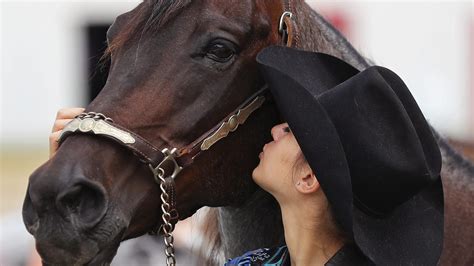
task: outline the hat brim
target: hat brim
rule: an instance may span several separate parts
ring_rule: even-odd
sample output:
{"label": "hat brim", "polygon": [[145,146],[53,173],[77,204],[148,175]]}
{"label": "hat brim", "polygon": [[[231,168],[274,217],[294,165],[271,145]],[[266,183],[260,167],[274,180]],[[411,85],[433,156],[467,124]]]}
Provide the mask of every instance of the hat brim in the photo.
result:
{"label": "hat brim", "polygon": [[[264,49],[257,58],[264,76],[273,94],[277,105],[283,117],[288,123],[298,142],[304,154],[315,173],[328,200],[335,211],[336,218],[347,233],[351,235],[363,253],[378,265],[435,265],[439,259],[442,247],[443,231],[443,196],[441,180],[426,188],[398,207],[389,215],[383,218],[372,216],[354,206],[350,173],[342,146],[336,130],[325,110],[317,100],[317,95],[325,92],[360,72],[348,64],[332,56],[320,53],[306,52],[277,46]],[[408,89],[401,86],[393,89],[407,109],[418,108]],[[409,117],[413,120],[425,119],[421,117]],[[417,133],[427,129],[417,127]]]}

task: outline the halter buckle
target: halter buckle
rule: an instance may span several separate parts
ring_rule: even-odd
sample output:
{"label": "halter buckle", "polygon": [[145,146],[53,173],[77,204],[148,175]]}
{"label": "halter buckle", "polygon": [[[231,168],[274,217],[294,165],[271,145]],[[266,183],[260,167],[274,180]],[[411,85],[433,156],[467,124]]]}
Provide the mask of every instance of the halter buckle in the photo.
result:
{"label": "halter buckle", "polygon": [[[177,150],[178,149],[174,148],[171,150],[167,149],[169,148],[165,148],[161,151],[165,156],[163,160],[155,167],[150,164],[149,163],[149,167],[153,174],[155,178],[155,181],[159,184],[161,183],[160,176],[163,177],[167,177],[169,176],[174,179],[179,173],[182,169],[182,168],[177,162],[175,158],[177,154]],[[171,174],[170,175],[167,173],[171,172]]]}

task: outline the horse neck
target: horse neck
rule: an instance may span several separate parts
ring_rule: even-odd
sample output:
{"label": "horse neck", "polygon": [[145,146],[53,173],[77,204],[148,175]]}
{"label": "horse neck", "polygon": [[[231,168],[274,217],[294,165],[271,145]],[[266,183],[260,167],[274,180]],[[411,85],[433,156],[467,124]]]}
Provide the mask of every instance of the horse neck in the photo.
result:
{"label": "horse neck", "polygon": [[474,259],[474,254],[471,249],[474,244],[474,208],[472,208],[472,200],[474,197],[474,164],[457,152],[453,147],[449,145],[448,141],[433,129],[432,129],[441,151],[442,159],[441,179],[443,184],[444,204],[444,231],[443,248],[439,265],[473,265]]}

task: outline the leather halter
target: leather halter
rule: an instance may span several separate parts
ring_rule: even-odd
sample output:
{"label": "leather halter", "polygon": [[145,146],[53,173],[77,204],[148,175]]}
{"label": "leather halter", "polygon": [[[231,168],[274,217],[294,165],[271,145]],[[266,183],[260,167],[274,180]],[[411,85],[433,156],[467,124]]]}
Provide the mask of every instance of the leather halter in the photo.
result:
{"label": "leather halter", "polygon": [[[178,151],[176,148],[170,149],[166,148],[162,150],[158,149],[148,141],[139,135],[117,124],[113,123],[113,120],[103,114],[93,112],[83,113],[77,116],[64,127],[58,139],[59,146],[69,135],[80,133],[85,133],[103,136],[125,147],[130,150],[144,163],[148,165],[155,177],[155,181],[159,184],[158,173],[163,170],[165,178],[165,187],[167,192],[170,196],[169,200],[171,217],[171,221],[173,225],[178,221],[179,217],[176,207],[176,196],[174,179],[184,167],[191,165],[196,157],[203,151],[208,149],[231,132],[237,130],[238,126],[244,124],[248,117],[254,112],[261,107],[265,101],[268,90],[267,86],[265,85],[250,97],[235,110],[214,127],[206,132],[200,137],[193,142]],[[155,228],[151,233],[156,233],[159,228]]]}
{"label": "leather halter", "polygon": [[[261,107],[267,98],[268,87],[265,85],[255,93],[249,97],[236,109],[219,122],[218,124],[206,132],[193,142],[179,149],[174,148],[170,149],[166,148],[160,150],[145,139],[137,134],[119,125],[114,123],[112,119],[100,113],[90,112],[81,114],[77,116],[64,127],[58,139],[59,146],[69,135],[80,133],[99,135],[114,141],[130,150],[138,157],[140,161],[147,164],[155,177],[155,180],[159,185],[161,181],[157,178],[160,172],[165,178],[164,186],[169,196],[170,213],[171,215],[170,220],[173,226],[177,223],[179,217],[176,207],[176,196],[174,179],[184,167],[191,165],[196,157],[203,151],[210,149],[213,145],[226,136],[237,129],[239,125],[243,125],[250,115]],[[285,11],[281,16],[279,23],[279,32],[282,37],[282,44],[289,46],[295,45],[294,31],[294,25],[291,12]],[[158,226],[149,232],[154,234],[160,231],[161,226]],[[284,8],[291,10],[289,3]]]}

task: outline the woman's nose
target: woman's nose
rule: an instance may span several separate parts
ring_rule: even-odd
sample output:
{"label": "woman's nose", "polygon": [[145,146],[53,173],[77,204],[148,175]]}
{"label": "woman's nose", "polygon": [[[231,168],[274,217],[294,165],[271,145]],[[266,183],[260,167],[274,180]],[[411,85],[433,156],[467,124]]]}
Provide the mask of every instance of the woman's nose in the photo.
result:
{"label": "woman's nose", "polygon": [[283,123],[275,126],[271,129],[271,134],[274,140],[276,141],[284,135],[288,133],[289,132],[284,129],[288,127],[288,125],[287,123]]}

